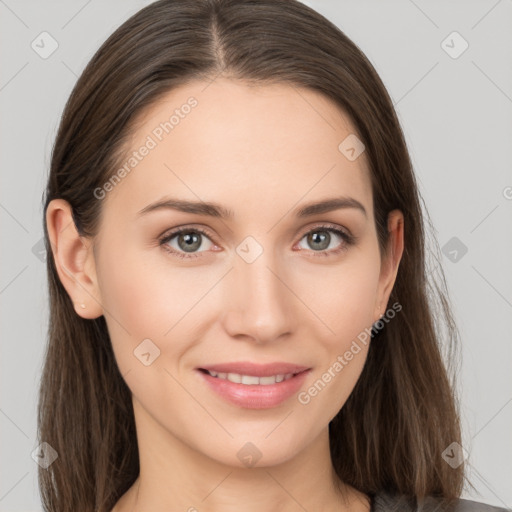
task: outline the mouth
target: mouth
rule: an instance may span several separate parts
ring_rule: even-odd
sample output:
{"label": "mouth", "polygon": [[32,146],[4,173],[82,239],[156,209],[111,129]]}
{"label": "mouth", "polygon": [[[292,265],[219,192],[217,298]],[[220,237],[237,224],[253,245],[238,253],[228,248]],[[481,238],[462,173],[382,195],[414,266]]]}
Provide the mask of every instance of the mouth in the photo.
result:
{"label": "mouth", "polygon": [[249,373],[221,372],[204,368],[196,368],[197,372],[208,388],[225,401],[233,405],[246,409],[267,409],[276,407],[285,402],[298,392],[312,368],[300,369],[286,373],[279,373],[263,375],[253,375]]}

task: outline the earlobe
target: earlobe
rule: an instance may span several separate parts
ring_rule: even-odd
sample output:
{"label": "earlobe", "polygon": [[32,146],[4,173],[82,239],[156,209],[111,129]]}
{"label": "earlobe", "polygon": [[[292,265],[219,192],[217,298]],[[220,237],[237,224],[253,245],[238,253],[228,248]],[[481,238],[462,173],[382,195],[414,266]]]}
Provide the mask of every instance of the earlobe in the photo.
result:
{"label": "earlobe", "polygon": [[388,216],[388,242],[385,255],[381,263],[381,272],[379,282],[379,288],[377,296],[376,321],[385,314],[390,295],[396,280],[399,266],[402,257],[404,246],[404,222],[403,213],[399,210],[392,210]]}
{"label": "earlobe", "polygon": [[97,282],[94,257],[91,240],[80,236],[74,223],[71,206],[68,202],[62,199],[55,199],[49,203],[46,213],[46,223],[55,264],[59,278],[74,305],[76,313],[83,318],[92,319],[99,317],[103,314]]}

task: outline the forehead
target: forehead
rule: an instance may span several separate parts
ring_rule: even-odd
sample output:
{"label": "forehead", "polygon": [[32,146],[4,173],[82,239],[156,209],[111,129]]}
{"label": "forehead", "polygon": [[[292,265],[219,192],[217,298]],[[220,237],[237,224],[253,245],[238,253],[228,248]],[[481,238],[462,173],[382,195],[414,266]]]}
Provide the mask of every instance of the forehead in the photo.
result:
{"label": "forehead", "polygon": [[290,208],[299,202],[337,195],[349,195],[366,204],[371,214],[371,186],[364,152],[355,160],[348,159],[338,146],[349,137],[354,137],[356,131],[349,117],[332,101],[318,92],[285,84],[256,86],[237,81],[219,78],[211,82],[192,82],[170,91],[137,119],[127,151],[119,165],[127,171],[121,183],[114,188],[110,199],[122,201],[129,199],[131,210],[139,209],[167,194],[184,198],[224,203],[236,212],[238,208],[253,217],[256,207],[273,209],[276,201]]}

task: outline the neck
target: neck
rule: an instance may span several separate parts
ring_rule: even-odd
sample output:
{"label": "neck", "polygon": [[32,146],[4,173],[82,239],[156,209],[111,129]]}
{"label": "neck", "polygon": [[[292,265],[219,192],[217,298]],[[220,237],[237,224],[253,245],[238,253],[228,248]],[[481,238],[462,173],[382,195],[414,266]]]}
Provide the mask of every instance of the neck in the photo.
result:
{"label": "neck", "polygon": [[247,512],[292,512],[300,509],[328,512],[369,512],[369,501],[367,497],[353,488],[340,482],[333,469],[330,455],[328,429],[323,430],[306,448],[288,460],[265,467],[243,467],[226,465],[196,450],[173,435],[147,414],[134,398],[134,409],[136,420],[140,467],[140,476],[111,512],[139,512],[146,509],[155,512],[174,510],[209,512],[219,511],[228,512],[243,510]]}

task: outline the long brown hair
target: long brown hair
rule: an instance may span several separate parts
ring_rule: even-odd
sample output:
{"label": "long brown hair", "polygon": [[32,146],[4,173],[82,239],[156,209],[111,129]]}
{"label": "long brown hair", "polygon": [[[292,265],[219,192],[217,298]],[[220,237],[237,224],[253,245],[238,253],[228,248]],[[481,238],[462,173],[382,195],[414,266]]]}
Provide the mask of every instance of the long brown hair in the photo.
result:
{"label": "long brown hair", "polygon": [[[318,91],[335,102],[350,117],[364,145],[371,173],[376,228],[381,254],[387,242],[387,214],[395,208],[404,213],[405,248],[389,303],[403,306],[397,317],[373,336],[364,369],[350,397],[329,426],[332,462],[339,479],[370,495],[384,490],[421,498],[430,494],[450,500],[461,495],[465,465],[452,468],[441,455],[452,442],[462,443],[451,362],[456,360],[458,334],[451,312],[442,268],[437,266],[437,283],[429,272],[425,225],[426,221],[405,140],[391,100],[381,80],[363,53],[340,29],[312,9],[295,0],[160,0],[140,10],[116,30],[94,55],[77,82],[66,105],[52,152],[50,175],[43,200],[45,213],[50,200],[61,198],[69,201],[78,232],[83,236],[95,237],[103,203],[93,194],[117,169],[137,117],[172,89],[193,80],[213,80],[220,75],[259,85],[282,83]],[[139,475],[139,460],[131,393],[117,367],[104,316],[89,321],[78,316],[57,274],[53,257],[47,257],[50,308],[49,337],[40,389],[38,416],[38,439],[51,445],[61,456],[46,469],[39,468],[39,482],[44,508],[53,512],[109,511]],[[47,253],[51,254],[47,227],[44,223]]]}

